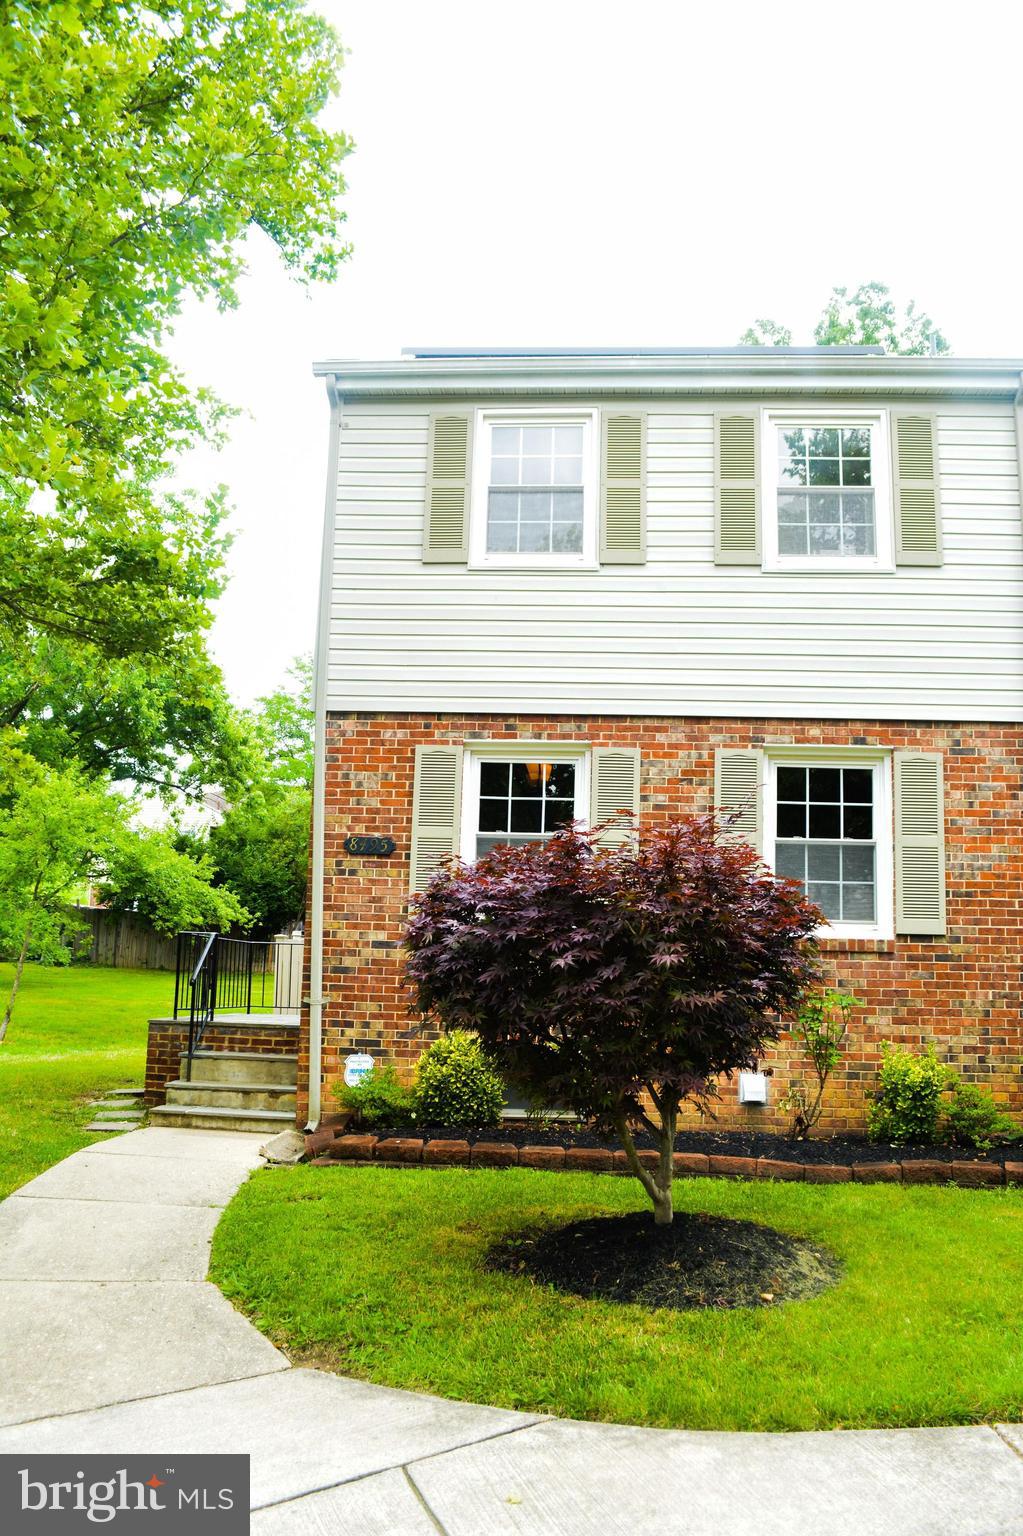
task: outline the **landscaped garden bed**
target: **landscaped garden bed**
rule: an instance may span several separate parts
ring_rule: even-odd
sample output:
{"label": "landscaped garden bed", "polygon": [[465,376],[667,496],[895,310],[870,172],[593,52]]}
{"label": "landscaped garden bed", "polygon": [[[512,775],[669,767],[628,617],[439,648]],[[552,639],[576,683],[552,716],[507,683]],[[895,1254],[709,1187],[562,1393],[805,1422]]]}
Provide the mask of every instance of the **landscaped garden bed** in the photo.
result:
{"label": "landscaped garden bed", "polygon": [[648,1215],[648,1201],[637,1181],[566,1172],[555,1177],[521,1168],[411,1172],[379,1167],[304,1167],[258,1172],[229,1206],[215,1234],[211,1277],[297,1363],[443,1396],[583,1419],[725,1430],[791,1430],[1019,1420],[1023,1415],[1023,1193],[1012,1188],[983,1195],[963,1189],[684,1179],[675,1184],[676,1221],[702,1216],[754,1223],[832,1254],[842,1270],[836,1284],[807,1300],[792,1300],[783,1283],[751,1305],[708,1304],[689,1311],[582,1297],[493,1264],[494,1250],[534,1234],[600,1218]]}
{"label": "landscaped garden bed", "polygon": [[[826,1183],[853,1182],[959,1183],[969,1187],[1023,1185],[1023,1148],[1016,1143],[981,1153],[946,1145],[909,1147],[854,1138],[822,1137],[799,1141],[777,1135],[742,1131],[686,1131],[675,1136],[675,1176],[733,1176]],[[316,1161],[504,1167],[521,1166],[557,1170],[628,1173],[626,1158],[620,1144],[566,1124],[541,1128],[523,1122],[479,1132],[447,1127],[377,1127],[371,1132],[351,1131],[347,1117],[338,1117],[307,1137],[307,1158]],[[655,1158],[650,1139],[637,1135],[636,1144],[642,1158]]]}

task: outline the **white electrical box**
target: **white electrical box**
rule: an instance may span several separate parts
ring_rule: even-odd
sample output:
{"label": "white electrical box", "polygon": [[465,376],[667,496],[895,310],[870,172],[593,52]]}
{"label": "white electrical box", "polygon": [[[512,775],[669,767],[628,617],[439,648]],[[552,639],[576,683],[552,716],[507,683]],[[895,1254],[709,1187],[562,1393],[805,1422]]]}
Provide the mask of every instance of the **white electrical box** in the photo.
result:
{"label": "white electrical box", "polygon": [[740,1072],[738,1096],[740,1104],[751,1105],[767,1105],[767,1076],[761,1072]]}

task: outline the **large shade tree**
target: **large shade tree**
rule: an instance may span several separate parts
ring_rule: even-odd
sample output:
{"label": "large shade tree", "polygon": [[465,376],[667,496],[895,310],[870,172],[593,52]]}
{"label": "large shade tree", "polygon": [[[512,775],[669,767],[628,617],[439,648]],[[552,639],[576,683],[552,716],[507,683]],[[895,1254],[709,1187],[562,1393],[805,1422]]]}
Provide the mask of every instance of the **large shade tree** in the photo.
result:
{"label": "large shade tree", "polygon": [[[509,1078],[543,1103],[564,1105],[620,1138],[631,1168],[651,1199],[657,1224],[671,1223],[674,1142],[682,1103],[708,1104],[719,1076],[752,1064],[780,1034],[782,1021],[819,976],[811,935],[822,919],[797,882],[774,879],[751,848],[709,816],[687,819],[617,848],[601,848],[598,832],[571,829],[544,842],[497,849],[471,866],[455,863],[441,870],[418,901],[407,932],[407,971],[421,1013],[444,1027],[474,1030]],[[636,1130],[652,1137],[659,1156],[651,1168],[637,1157]]]}
{"label": "large shade tree", "polygon": [[86,767],[172,787],[180,755],[229,779],[232,768],[223,689],[205,654],[203,636],[223,580],[225,495],[169,491],[170,476],[184,451],[219,438],[226,412],[208,392],[192,386],[165,355],[167,331],[188,295],[232,306],[248,233],[270,240],[299,281],[331,280],[344,258],[341,164],[351,144],[319,120],[337,86],[343,51],[331,28],[299,0],[54,0],[10,0],[0,12],[0,722],[25,727],[47,761],[71,751]]}

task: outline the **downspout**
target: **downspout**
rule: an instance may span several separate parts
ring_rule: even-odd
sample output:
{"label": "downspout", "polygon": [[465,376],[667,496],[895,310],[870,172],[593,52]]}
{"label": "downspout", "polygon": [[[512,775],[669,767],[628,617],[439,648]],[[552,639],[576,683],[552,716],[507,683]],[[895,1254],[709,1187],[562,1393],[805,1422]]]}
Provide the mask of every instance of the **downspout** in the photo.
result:
{"label": "downspout", "polygon": [[1023,514],[1023,373],[1021,373],[1019,386],[1014,400],[1016,443],[1021,510]]}
{"label": "downspout", "polygon": [[327,388],[330,405],[330,431],[313,682],[314,746],[310,926],[310,949],[308,1129],[315,1129],[321,1117],[322,1033],[323,1019],[323,956],[325,863],[324,850],[325,816],[327,681],[331,619],[331,603],[342,402],[333,377],[327,377]]}

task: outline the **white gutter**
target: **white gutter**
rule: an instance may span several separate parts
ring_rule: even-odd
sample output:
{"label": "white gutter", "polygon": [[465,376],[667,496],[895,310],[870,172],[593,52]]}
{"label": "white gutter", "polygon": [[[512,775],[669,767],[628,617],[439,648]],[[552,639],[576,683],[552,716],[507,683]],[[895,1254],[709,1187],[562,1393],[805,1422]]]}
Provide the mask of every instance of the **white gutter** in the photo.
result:
{"label": "white gutter", "polygon": [[308,1129],[315,1129],[321,1117],[323,980],[324,884],[325,874],[324,841],[325,814],[327,677],[329,659],[330,615],[342,401],[332,378],[327,379],[327,389],[330,402],[330,431],[321,559],[320,588],[314,661],[313,702],[314,751],[310,923],[310,947]]}
{"label": "white gutter", "polygon": [[733,397],[751,394],[797,394],[886,395],[943,398],[1011,399],[1017,389],[1022,363],[1013,360],[859,355],[829,357],[820,355],[774,358],[768,353],[758,355],[665,357],[661,356],[608,357],[576,356],[416,358],[381,360],[330,360],[314,364],[314,373],[333,377],[346,398],[382,396],[536,395],[591,394],[634,397],[686,394]]}

